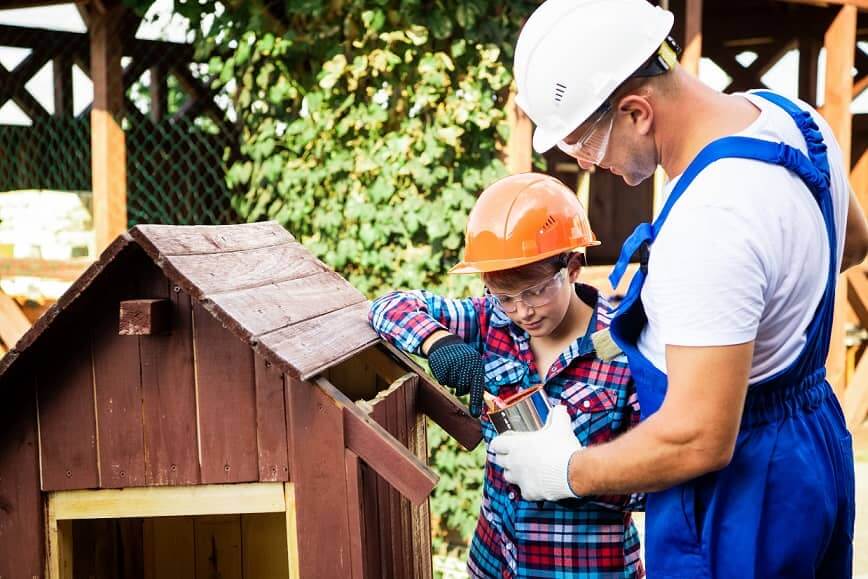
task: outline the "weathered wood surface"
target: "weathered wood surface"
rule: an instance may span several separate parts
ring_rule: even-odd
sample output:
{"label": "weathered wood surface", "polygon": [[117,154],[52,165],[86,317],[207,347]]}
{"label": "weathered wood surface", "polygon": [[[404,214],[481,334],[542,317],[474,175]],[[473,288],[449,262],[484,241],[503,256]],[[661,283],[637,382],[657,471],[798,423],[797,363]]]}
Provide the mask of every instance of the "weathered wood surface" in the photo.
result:
{"label": "weathered wood surface", "polygon": [[361,492],[362,488],[361,462],[356,454],[350,450],[346,450],[345,455],[346,477],[348,504],[348,513],[350,537],[350,552],[352,572],[351,577],[355,579],[365,579],[364,560],[364,551],[367,539],[365,526],[363,520],[363,508]]}
{"label": "weathered wood surface", "polygon": [[138,299],[136,300],[125,300],[120,302],[120,317],[118,325],[118,334],[130,336],[137,335],[155,335],[169,332],[171,321],[171,302],[167,299]]}
{"label": "weathered wood surface", "polygon": [[[375,470],[402,494],[415,504],[426,500],[436,484],[438,477],[376,420],[372,420],[369,416],[325,379],[320,377],[316,384],[334,400],[336,405],[342,409],[344,418],[345,445]],[[384,405],[390,416],[397,413],[388,394],[397,392],[407,384],[415,382],[419,378],[414,374],[408,374],[405,378],[397,383],[386,393],[381,396],[389,401]]]}
{"label": "weathered wood surface", "polygon": [[347,577],[351,575],[350,532],[347,512],[348,496],[345,476],[341,476],[345,470],[344,418],[342,409],[320,388],[287,375],[287,411],[289,434],[290,469],[295,496],[298,568],[301,577]]}
{"label": "weathered wood surface", "polygon": [[[197,435],[197,417],[193,351],[192,306],[189,295],[172,289],[170,296],[172,302],[174,322],[172,332],[165,336],[143,336],[139,338],[141,359],[144,443],[147,450],[146,479],[148,485],[178,485],[193,484],[201,481]],[[170,293],[169,281],[163,280],[163,292]]]}
{"label": "weathered wood surface", "polygon": [[101,477],[100,486],[104,488],[119,488],[146,484],[145,467],[145,452],[142,423],[142,402],[141,367],[139,341],[136,337],[118,335],[120,311],[116,304],[126,296],[137,292],[128,278],[118,281],[100,296],[98,303],[103,306],[90,314],[94,317],[91,333],[93,373],[97,431]]}
{"label": "weathered wood surface", "polygon": [[164,256],[206,254],[213,253],[230,252],[276,246],[296,241],[291,234],[275,222],[263,222],[242,225],[198,226],[179,227],[162,225],[138,225],[130,231],[131,236],[142,244],[152,257]]}
{"label": "weathered wood surface", "polygon": [[259,481],[289,481],[287,445],[287,426],[284,399],[284,382],[282,372],[272,364],[259,356],[255,356],[255,367],[256,421],[259,476]]}
{"label": "weathered wood surface", "polygon": [[74,327],[52,328],[58,331],[51,348],[43,348],[39,355],[50,361],[36,366],[39,415],[42,485],[43,490],[58,490],[98,488],[100,483],[97,460],[97,438],[94,410],[94,387],[91,345],[87,328],[83,333]]}
{"label": "weathered wood surface", "polygon": [[212,303],[233,319],[251,336],[256,336],[286,327],[365,301],[365,297],[336,273],[332,271],[326,271],[302,278],[270,284],[250,289],[210,296]]}
{"label": "weathered wood surface", "polygon": [[269,352],[274,356],[286,367],[287,371],[303,379],[307,379],[321,372],[324,368],[342,361],[374,343],[378,340],[367,320],[368,305],[366,301],[310,320],[260,336],[261,353]]}
{"label": "weathered wood surface", "polygon": [[438,384],[417,364],[408,356],[390,344],[382,342],[379,346],[389,353],[395,359],[400,361],[410,370],[416,373],[419,377],[418,410],[424,413],[460,443],[464,448],[471,450],[477,446],[482,439],[481,425],[478,420],[472,417],[462,403],[444,388]]}
{"label": "weathered wood surface", "polygon": [[220,483],[254,481],[258,479],[259,470],[256,450],[256,396],[255,392],[253,354],[248,346],[225,328],[212,316],[196,304],[193,308],[194,332],[194,352],[199,420],[199,437],[201,448],[201,473],[203,483]]}
{"label": "weathered wood surface", "polygon": [[43,504],[40,489],[40,481],[35,389],[32,378],[14,377],[6,391],[4,403],[0,407],[0,511],[0,577],[16,578],[42,577],[45,539]]}

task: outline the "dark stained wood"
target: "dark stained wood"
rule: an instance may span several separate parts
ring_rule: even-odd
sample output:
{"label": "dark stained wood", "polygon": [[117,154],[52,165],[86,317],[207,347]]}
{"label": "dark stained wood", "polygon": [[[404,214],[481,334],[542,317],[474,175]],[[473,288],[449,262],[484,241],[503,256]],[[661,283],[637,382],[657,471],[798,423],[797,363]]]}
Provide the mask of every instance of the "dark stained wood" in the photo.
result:
{"label": "dark stained wood", "polygon": [[24,336],[19,340],[14,349],[10,350],[0,361],[0,379],[7,370],[45,331],[48,327],[52,326],[60,315],[87,290],[100,273],[111,263],[116,259],[122,258],[122,254],[128,251],[136,251],[130,245],[131,239],[126,236],[121,236],[105,250],[97,261],[93,262],[67,290],[50,309],[44,313]]}
{"label": "dark stained wood", "polygon": [[31,376],[13,376],[5,386],[4,402],[0,406],[0,577],[17,578],[42,577],[45,539],[43,505],[40,488],[36,414],[35,385]]}
{"label": "dark stained wood", "polygon": [[171,325],[171,302],[167,299],[142,299],[138,300],[125,300],[120,302],[120,318],[118,326],[118,335],[154,335],[169,332]]}
{"label": "dark stained wood", "polygon": [[367,320],[369,306],[366,301],[259,337],[260,345],[268,350],[286,365],[286,371],[297,373],[302,379],[306,379],[328,367],[344,360],[377,341],[376,335],[371,328]]}
{"label": "dark stained wood", "polygon": [[810,35],[800,37],[798,41],[799,55],[798,88],[798,94],[799,98],[813,106],[817,105],[818,76],[819,54],[822,47],[822,42],[816,36]]}
{"label": "dark stained wood", "polygon": [[[395,492],[372,464],[373,469],[376,474],[377,501],[380,526],[378,531],[379,537],[379,554],[381,562],[381,576],[385,579],[398,579],[395,573],[394,560],[392,556],[391,529],[392,520],[391,513],[391,493]],[[388,423],[388,412],[385,404],[374,404],[371,418],[384,428]]]}
{"label": "dark stained wood", "polygon": [[[362,459],[373,468],[397,490],[415,504],[425,500],[436,484],[438,477],[412,453],[398,441],[383,427],[381,422],[370,418],[326,380],[321,378],[316,383],[337,401],[343,408],[346,447],[354,451]],[[416,375],[408,375],[407,381],[417,380]],[[386,412],[396,412],[387,408]],[[384,419],[388,423],[388,413]]]}
{"label": "dark stained wood", "polygon": [[381,544],[381,530],[380,517],[381,509],[378,502],[378,482],[379,478],[369,466],[362,462],[360,463],[363,509],[363,522],[365,530],[364,567],[367,578],[375,578],[384,576],[384,572],[381,567],[383,559],[380,554]]}
{"label": "dark stained wood", "polygon": [[351,578],[356,579],[364,579],[364,547],[366,542],[365,527],[362,521],[361,484],[360,461],[357,455],[350,450],[346,450],[345,458],[346,470],[346,478],[348,501],[347,505],[349,524],[350,550],[352,569]]}
{"label": "dark stained wood", "polygon": [[299,381],[287,375],[286,399],[288,420],[291,430],[289,438],[290,469],[296,497],[296,518],[297,522],[299,567],[301,577],[348,577],[351,573],[349,525],[346,509],[348,498],[345,476],[337,476],[345,471],[345,455],[343,410],[321,389],[309,383]]}
{"label": "dark stained wood", "polygon": [[139,486],[146,484],[144,442],[143,437],[141,371],[139,340],[134,336],[118,336],[119,313],[118,302],[124,293],[130,293],[129,280],[117,280],[116,285],[99,300],[102,307],[93,312],[96,318],[91,332],[93,363],[93,373],[98,433],[101,488],[117,488]]}
{"label": "dark stained wood", "polygon": [[[429,555],[432,551],[431,536],[430,506],[429,500],[412,507],[411,513],[412,557],[415,564],[415,578],[420,579],[432,579],[433,575],[432,561]],[[419,397],[422,381],[422,379],[415,388],[405,388],[407,420],[409,440],[408,447],[423,463],[428,464],[427,427],[427,419],[420,411]]]}
{"label": "dark stained wood", "polygon": [[141,354],[144,438],[146,451],[146,477],[148,485],[177,485],[194,484],[201,481],[197,437],[197,421],[193,353],[192,308],[190,297],[163,278],[162,289],[172,299],[174,327],[170,335],[140,337]]}
{"label": "dark stained wood", "polygon": [[52,348],[40,348],[36,355],[39,359],[52,361],[37,365],[38,409],[39,414],[42,487],[44,491],[97,488],[101,485],[98,469],[92,357],[91,346],[87,329],[82,330],[68,325],[51,328],[59,333],[52,336]]}
{"label": "dark stained wood", "polygon": [[260,356],[255,356],[256,421],[259,477],[259,481],[289,481],[287,446],[287,427],[284,400],[284,384],[282,372]]}
{"label": "dark stained wood", "polygon": [[271,221],[239,225],[191,226],[138,225],[130,231],[130,235],[140,243],[152,257],[165,256],[208,254],[241,251],[282,245],[295,241],[294,237],[276,222]]}
{"label": "dark stained wood", "polygon": [[228,316],[237,321],[246,331],[255,336],[320,316],[365,301],[364,295],[349,284],[339,275],[331,270],[297,279],[229,293],[210,296],[210,300]]}
{"label": "dark stained wood", "polygon": [[54,117],[72,117],[74,112],[73,101],[72,60],[71,55],[67,53],[55,56],[52,61],[53,73]]}
{"label": "dark stained wood", "polygon": [[[396,577],[408,577],[408,570],[404,556],[409,553],[410,545],[405,543],[404,512],[401,495],[391,488],[389,494],[391,519],[388,531],[391,538],[390,545],[392,555],[394,572]],[[386,407],[387,419],[387,429],[404,448],[406,444],[406,437],[401,424],[400,418],[403,413],[403,397],[405,385],[419,381],[415,378],[404,383],[396,389],[388,391],[390,393],[379,403]],[[425,500],[430,492],[433,487],[426,493]]]}
{"label": "dark stained wood", "polygon": [[620,177],[603,170],[596,170],[590,177],[590,192],[588,214],[597,238],[604,241],[600,246],[588,248],[588,258],[591,265],[614,264],[619,255],[622,243],[630,235],[637,224],[651,219],[653,211],[653,179],[648,179],[637,187],[628,187]]}
{"label": "dark stained wood", "polygon": [[256,481],[259,475],[256,438],[256,404],[253,354],[249,347],[225,328],[200,306],[193,306],[194,331],[194,352],[198,398],[202,483],[222,483]]}
{"label": "dark stained wood", "polygon": [[[398,440],[415,456],[427,467],[427,457],[419,457],[411,441],[411,430],[414,426],[416,411],[416,395],[418,387],[418,379],[404,383],[403,387],[393,395],[394,399],[398,435]],[[400,553],[403,559],[404,573],[408,576],[415,576],[413,556],[414,552],[413,535],[412,505],[406,498],[399,496],[401,534],[402,546]],[[422,504],[428,501],[423,501],[418,504]]]}
{"label": "dark stained wood", "polygon": [[176,271],[179,278],[187,280],[188,287],[182,286],[198,299],[216,293],[235,291],[258,287],[277,282],[301,278],[327,271],[327,267],[314,257],[301,245],[296,242],[289,242],[282,245],[223,253],[168,256],[163,258],[167,271]]}
{"label": "dark stained wood", "polygon": [[464,448],[471,450],[477,446],[482,439],[481,425],[478,420],[472,417],[462,403],[444,388],[431,379],[425,371],[408,356],[390,344],[382,341],[378,346],[419,376],[419,387],[417,407],[420,412],[424,413],[460,443]]}

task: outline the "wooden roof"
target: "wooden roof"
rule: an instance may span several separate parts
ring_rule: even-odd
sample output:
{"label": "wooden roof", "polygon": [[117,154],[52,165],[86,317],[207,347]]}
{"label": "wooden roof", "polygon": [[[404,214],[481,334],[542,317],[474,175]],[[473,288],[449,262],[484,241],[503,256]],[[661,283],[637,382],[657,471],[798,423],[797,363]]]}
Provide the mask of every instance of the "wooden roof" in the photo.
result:
{"label": "wooden roof", "polygon": [[305,248],[286,230],[274,222],[221,226],[186,226],[140,225],[115,240],[98,259],[37,322],[0,361],[0,380],[9,369],[71,305],[79,299],[105,268],[134,246],[140,247],[160,268],[171,282],[187,293],[233,333],[282,370],[301,379],[308,379],[375,343],[378,339],[367,322],[368,302],[362,294]]}

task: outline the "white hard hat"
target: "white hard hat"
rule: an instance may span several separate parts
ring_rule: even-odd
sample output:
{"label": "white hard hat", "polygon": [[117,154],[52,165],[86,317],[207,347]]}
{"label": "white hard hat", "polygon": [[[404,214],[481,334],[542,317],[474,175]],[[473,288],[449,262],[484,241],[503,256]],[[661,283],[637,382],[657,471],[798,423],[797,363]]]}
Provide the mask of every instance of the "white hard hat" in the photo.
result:
{"label": "white hard hat", "polygon": [[602,105],[618,86],[635,72],[666,40],[674,21],[673,14],[642,0],[547,0],[535,10],[521,31],[515,50],[514,73],[517,85],[516,103],[536,125],[533,137],[533,147],[538,153],[543,153],[565,138]]}

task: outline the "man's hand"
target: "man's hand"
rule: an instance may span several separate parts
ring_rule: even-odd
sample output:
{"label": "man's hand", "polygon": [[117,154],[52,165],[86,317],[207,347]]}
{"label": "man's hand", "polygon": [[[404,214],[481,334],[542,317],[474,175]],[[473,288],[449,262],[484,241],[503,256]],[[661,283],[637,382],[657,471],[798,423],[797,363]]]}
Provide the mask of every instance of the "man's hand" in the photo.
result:
{"label": "man's hand", "polygon": [[482,413],[484,381],[484,365],[481,355],[473,348],[454,335],[448,334],[432,344],[427,350],[428,362],[434,377],[442,384],[455,389],[457,395],[462,396],[470,392],[470,414],[478,418]]}
{"label": "man's hand", "polygon": [[570,487],[568,475],[570,460],[574,453],[583,448],[573,432],[570,418],[565,406],[559,405],[550,412],[547,422],[542,429],[534,432],[508,432],[498,436],[491,443],[490,450],[495,453],[495,462],[504,469],[504,478],[509,482],[518,485],[525,500],[557,500],[577,497]]}

